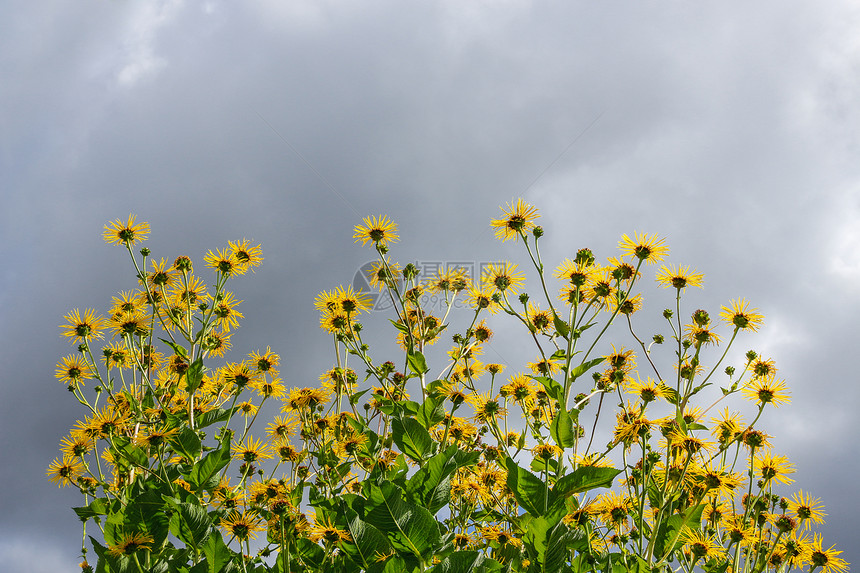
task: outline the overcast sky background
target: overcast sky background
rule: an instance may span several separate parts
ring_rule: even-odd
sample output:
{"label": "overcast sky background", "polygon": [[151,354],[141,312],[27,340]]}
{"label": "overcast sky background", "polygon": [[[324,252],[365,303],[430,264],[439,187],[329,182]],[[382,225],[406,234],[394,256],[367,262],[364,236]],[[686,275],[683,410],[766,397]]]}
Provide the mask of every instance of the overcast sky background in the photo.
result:
{"label": "overcast sky background", "polygon": [[[681,2],[298,0],[200,1],[7,1],[0,5],[0,371],[0,484],[0,568],[11,573],[59,571],[77,567],[80,528],[70,506],[82,504],[80,495],[47,482],[44,471],[81,409],[53,376],[57,360],[73,350],[56,327],[73,307],[106,310],[112,295],[135,284],[123,249],[104,245],[100,232],[107,221],[134,213],[154,229],[147,245],[157,257],[192,256],[201,270],[204,252],[245,236],[263,245],[265,262],[256,274],[237,279],[233,286],[246,319],[232,345],[243,354],[270,345],[282,354],[284,379],[291,385],[309,385],[330,365],[328,337],[319,330],[313,300],[318,291],[349,283],[371,252],[352,243],[352,228],[364,215],[386,214],[399,223],[403,239],[394,252],[399,261],[524,259],[517,245],[496,243],[488,224],[504,203],[521,195],[539,208],[547,235],[541,250],[550,267],[587,245],[601,257],[615,255],[620,234],[641,231],[667,236],[673,263],[690,264],[705,274],[706,289],[689,293],[692,306],[716,312],[732,298],[747,297],[767,318],[761,333],[738,342],[738,353],[752,347],[775,360],[792,391],[793,403],[767,415],[763,427],[798,467],[795,485],[823,499],[829,518],[823,533],[852,562],[859,560],[857,477],[860,473],[857,358],[860,264],[860,4],[850,1]],[[517,369],[520,356],[499,320],[496,348]],[[668,291],[654,291],[646,301],[655,313],[672,303]]]}

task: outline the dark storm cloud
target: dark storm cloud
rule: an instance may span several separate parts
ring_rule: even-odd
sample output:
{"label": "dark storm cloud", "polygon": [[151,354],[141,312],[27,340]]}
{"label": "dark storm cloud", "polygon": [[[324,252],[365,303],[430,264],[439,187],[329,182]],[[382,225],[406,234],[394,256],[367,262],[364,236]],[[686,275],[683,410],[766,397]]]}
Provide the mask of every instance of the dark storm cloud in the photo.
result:
{"label": "dark storm cloud", "polygon": [[[385,213],[401,224],[401,258],[482,260],[520,257],[514,246],[496,244],[487,226],[501,204],[523,194],[541,209],[548,234],[543,250],[550,266],[586,245],[609,257],[622,233],[642,231],[667,235],[675,260],[706,273],[706,288],[691,299],[714,313],[731,298],[746,296],[766,314],[767,326],[747,343],[775,358],[792,388],[793,400],[766,420],[777,443],[798,465],[798,485],[824,499],[830,515],[825,536],[855,562],[858,541],[843,501],[855,492],[848,476],[857,470],[856,378],[845,359],[853,354],[860,278],[858,177],[859,15],[851,3],[649,3],[277,2],[177,2],[12,4],[1,10],[0,164],[2,181],[0,308],[3,317],[1,416],[3,489],[0,555],[15,570],[55,570],[74,559],[78,525],[68,508],[81,500],[41,479],[59,440],[80,413],[52,378],[55,361],[73,349],[57,335],[62,316],[74,307],[104,308],[113,294],[134,284],[121,249],[104,246],[99,233],[105,222],[133,212],[153,225],[149,246],[159,258],[187,254],[199,261],[207,250],[243,236],[264,244],[265,265],[235,287],[247,320],[235,343],[240,353],[271,345],[289,362],[288,384],[309,384],[328,366],[327,339],[319,332],[311,303],[318,292],[348,282],[370,253],[352,244],[352,227],[363,215]],[[501,355],[521,357],[503,335],[496,346]],[[46,556],[34,567],[33,549]]]}

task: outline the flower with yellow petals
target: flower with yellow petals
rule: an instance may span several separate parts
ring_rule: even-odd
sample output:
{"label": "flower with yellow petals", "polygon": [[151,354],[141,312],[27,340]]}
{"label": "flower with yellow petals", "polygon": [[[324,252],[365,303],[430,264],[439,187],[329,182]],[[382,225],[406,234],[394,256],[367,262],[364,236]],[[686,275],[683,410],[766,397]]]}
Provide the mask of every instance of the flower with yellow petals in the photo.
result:
{"label": "flower with yellow petals", "polygon": [[534,220],[540,217],[537,208],[525,202],[521,198],[513,202],[508,203],[506,209],[503,208],[503,218],[496,220],[492,220],[491,225],[496,231],[496,237],[502,241],[506,241],[512,238],[516,240],[527,232],[535,227]]}
{"label": "flower with yellow petals", "polygon": [[623,255],[629,255],[649,264],[652,264],[663,260],[669,251],[669,247],[665,244],[664,239],[654,235],[641,234],[637,231],[632,238],[625,234],[619,243],[619,247]]}
{"label": "flower with yellow petals", "polygon": [[690,271],[689,266],[670,264],[667,266],[662,266],[656,277],[657,282],[661,284],[665,288],[674,288],[680,291],[689,286],[693,286],[702,288],[703,284],[704,275],[695,271]]}
{"label": "flower with yellow petals", "polygon": [[371,217],[364,217],[363,224],[355,227],[353,237],[356,243],[361,242],[362,246],[372,241],[375,245],[385,245],[398,241],[399,237],[397,233],[397,225],[390,220],[387,216]]}
{"label": "flower with yellow petals", "polygon": [[721,307],[720,318],[727,324],[741,330],[747,330],[755,332],[763,323],[764,319],[763,315],[759,314],[756,309],[750,307],[750,303],[743,298],[738,300],[732,300],[729,307],[725,306]]}
{"label": "flower with yellow petals", "polygon": [[130,214],[126,222],[118,219],[104,226],[103,238],[107,243],[130,247],[136,243],[145,240],[150,231],[150,226],[148,222],[136,223],[136,215]]}

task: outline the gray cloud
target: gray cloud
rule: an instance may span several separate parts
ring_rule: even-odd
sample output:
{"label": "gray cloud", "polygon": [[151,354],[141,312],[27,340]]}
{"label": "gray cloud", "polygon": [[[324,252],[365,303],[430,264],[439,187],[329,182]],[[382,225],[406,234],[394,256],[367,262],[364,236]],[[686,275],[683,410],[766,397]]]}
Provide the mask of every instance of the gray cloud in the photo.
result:
{"label": "gray cloud", "polygon": [[[248,320],[236,338],[237,351],[248,352],[270,344],[286,357],[288,383],[307,383],[328,367],[327,346],[311,303],[318,292],[347,282],[370,254],[351,242],[352,228],[364,215],[386,213],[401,224],[401,258],[489,260],[500,257],[523,261],[515,246],[497,244],[487,226],[501,204],[523,194],[543,212],[545,258],[551,266],[586,245],[609,257],[621,234],[636,230],[668,236],[674,260],[706,273],[706,287],[690,299],[714,312],[731,298],[746,296],[767,315],[767,327],[747,344],[776,359],[792,389],[793,403],[772,413],[766,423],[777,444],[798,466],[798,485],[823,498],[830,516],[824,537],[856,562],[858,541],[845,499],[854,494],[857,386],[850,360],[857,332],[860,207],[857,157],[860,45],[855,37],[860,15],[850,1],[816,5],[799,2],[660,4],[389,2],[197,2],[12,4],[0,10],[5,26],[0,45],[0,186],[4,207],[0,213],[0,311],[2,318],[0,427],[3,458],[0,531],[15,533],[0,551],[19,570],[31,570],[19,556],[35,546],[51,548],[42,563],[75,560],[79,526],[69,508],[80,500],[41,479],[60,439],[80,413],[53,379],[54,362],[72,349],[56,335],[63,315],[74,307],[104,307],[116,292],[133,284],[122,250],[103,245],[99,232],[105,222],[134,212],[154,226],[150,249],[168,259],[184,252],[199,261],[207,250],[244,236],[263,243],[266,263],[235,287]],[[495,346],[504,356],[532,360],[502,336]]]}

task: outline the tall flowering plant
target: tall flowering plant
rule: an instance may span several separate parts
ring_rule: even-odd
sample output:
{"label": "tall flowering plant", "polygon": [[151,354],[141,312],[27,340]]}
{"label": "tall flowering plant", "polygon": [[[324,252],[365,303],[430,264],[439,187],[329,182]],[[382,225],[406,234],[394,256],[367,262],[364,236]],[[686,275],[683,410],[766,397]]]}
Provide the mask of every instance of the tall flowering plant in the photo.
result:
{"label": "tall flowering plant", "polygon": [[[703,286],[703,276],[688,266],[662,264],[655,281],[674,295],[674,307],[662,311],[665,334],[643,335],[633,324],[644,311],[643,275],[666,258],[669,247],[657,235],[622,236],[618,253],[602,262],[586,247],[548,273],[541,258],[537,208],[517,199],[491,224],[500,240],[521,243],[534,269],[536,297],[526,292],[526,274],[509,261],[491,265],[474,278],[453,267],[425,277],[413,263],[401,267],[389,253],[400,231],[386,216],[371,217],[355,228],[354,240],[376,251],[367,281],[390,303],[390,333],[401,347],[399,356],[374,357],[361,318],[371,309],[371,293],[341,286],[317,296],[321,327],[331,338],[334,359],[315,386],[287,388],[280,376],[281,357],[268,347],[232,362],[232,338],[242,317],[228,283],[262,263],[261,248],[243,240],[204,256],[208,285],[185,255],[170,263],[136,247],[151,230],[133,217],[106,225],[105,240],[128,250],[138,285],[114,298],[106,318],[93,310],[71,311],[61,329],[78,348],[59,362],[57,375],[86,412],[60,444],[61,455],[47,469],[51,481],[79,489],[85,502],[74,510],[83,523],[82,554],[95,553],[97,571],[265,572],[521,572],[816,571],[842,573],[849,565],[814,531],[825,516],[820,499],[802,491],[784,495],[795,467],[772,449],[769,436],[758,424],[765,409],[788,403],[788,390],[773,361],[750,350],[738,365],[724,365],[735,340],[761,328],[764,318],[745,300],[730,301],[714,321],[707,310],[688,311],[681,302],[687,289]],[[533,349],[534,361],[521,366],[481,361],[503,314],[522,329],[524,345]],[[451,310],[460,304],[470,309],[464,329],[449,331]],[[278,404],[281,412],[262,430],[257,420],[266,403]],[[608,342],[620,329],[628,331],[631,348]],[[428,293],[441,301],[442,312],[426,303]],[[738,397],[746,400],[746,413],[734,409]],[[430,348],[447,338],[447,353]]]}

